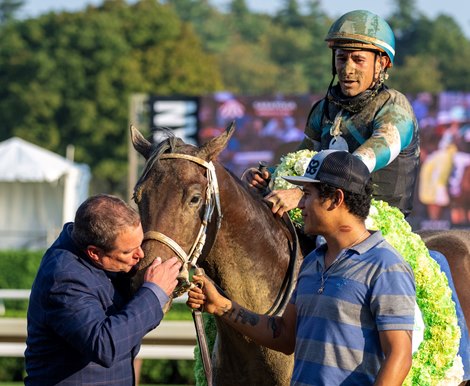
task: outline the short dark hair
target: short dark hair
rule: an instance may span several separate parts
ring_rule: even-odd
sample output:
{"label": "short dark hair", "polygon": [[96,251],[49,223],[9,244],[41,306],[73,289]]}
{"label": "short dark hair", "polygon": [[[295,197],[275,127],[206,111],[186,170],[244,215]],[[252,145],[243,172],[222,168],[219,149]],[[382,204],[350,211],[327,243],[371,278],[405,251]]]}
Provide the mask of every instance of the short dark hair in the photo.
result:
{"label": "short dark hair", "polygon": [[[363,220],[365,220],[368,216],[371,204],[373,188],[373,184],[370,179],[369,182],[365,185],[364,189],[364,193],[355,193],[342,189],[344,196],[344,201],[350,213]],[[326,199],[332,199],[334,195],[338,188],[328,184],[324,183],[316,183],[313,185],[317,188],[319,196],[323,203]]]}
{"label": "short dark hair", "polygon": [[77,210],[75,217],[72,234],[72,238],[79,248],[84,249],[89,245],[93,245],[103,249],[106,253],[114,248],[115,242],[118,235],[123,231],[130,227],[137,227],[140,223],[140,218],[138,213],[128,204],[119,198],[111,195],[103,194],[99,194],[90,197],[81,204]]}

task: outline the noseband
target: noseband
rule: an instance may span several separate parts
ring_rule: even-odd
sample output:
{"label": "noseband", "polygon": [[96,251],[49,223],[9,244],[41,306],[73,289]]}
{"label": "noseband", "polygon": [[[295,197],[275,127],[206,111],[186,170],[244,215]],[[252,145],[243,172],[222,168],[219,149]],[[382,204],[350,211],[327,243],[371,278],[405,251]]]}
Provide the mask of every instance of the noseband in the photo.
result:
{"label": "noseband", "polygon": [[180,282],[178,286],[175,290],[173,296],[178,297],[187,291],[190,286],[189,273],[189,269],[196,266],[205,244],[208,225],[215,209],[217,210],[217,216],[216,231],[220,228],[223,216],[221,211],[220,198],[218,183],[214,165],[212,162],[208,162],[198,157],[177,153],[171,153],[167,154],[162,154],[158,159],[184,159],[199,164],[207,169],[207,183],[205,199],[205,211],[201,221],[201,225],[197,236],[189,252],[187,254],[178,243],[169,237],[158,231],[149,231],[144,234],[144,241],[151,240],[161,242],[172,250],[182,262],[182,269],[179,276]]}

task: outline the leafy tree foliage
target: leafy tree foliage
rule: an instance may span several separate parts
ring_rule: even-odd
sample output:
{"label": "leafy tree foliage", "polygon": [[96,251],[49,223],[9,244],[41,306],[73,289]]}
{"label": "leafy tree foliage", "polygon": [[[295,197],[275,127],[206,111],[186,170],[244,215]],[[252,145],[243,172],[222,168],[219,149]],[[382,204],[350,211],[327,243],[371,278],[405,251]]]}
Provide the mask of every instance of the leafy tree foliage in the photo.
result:
{"label": "leafy tree foliage", "polygon": [[0,24],[3,24],[14,19],[15,15],[20,9],[24,4],[24,0],[0,0]]}
{"label": "leafy tree foliage", "polygon": [[49,13],[38,18],[7,25],[0,32],[0,92],[1,140],[16,135],[64,155],[67,144],[75,144],[75,161],[88,163],[92,168],[94,190],[123,194],[127,172],[128,109],[129,97],[134,92],[150,92],[163,95],[182,94],[201,95],[223,88],[215,58],[203,52],[200,41],[190,26],[180,20],[170,6],[161,5],[151,0],[143,0],[131,5],[122,0],[108,0],[98,7],[88,7],[84,12],[70,13]]}
{"label": "leafy tree foliage", "polygon": [[312,0],[308,2],[309,13],[302,15],[297,0],[286,0],[278,13],[273,16],[251,12],[245,0],[231,0],[225,12],[210,7],[206,0],[167,0],[168,4],[172,6],[181,18],[192,23],[208,51],[215,54],[219,61],[224,84],[228,91],[249,94],[323,92],[330,79],[331,52],[327,49],[323,39],[328,27],[326,19],[319,9],[319,0]]}
{"label": "leafy tree foliage", "polygon": [[288,26],[294,28],[299,28],[304,26],[305,18],[301,14],[298,2],[297,0],[283,0],[283,5],[282,7],[276,16],[275,20],[283,25]]}
{"label": "leafy tree foliage", "polygon": [[227,43],[230,37],[232,31],[226,26],[227,17],[214,7],[209,4],[208,0],[167,0],[166,3],[172,7],[180,18],[184,21],[192,24],[203,45],[204,49],[210,53],[219,53],[227,50]]}
{"label": "leafy tree foliage", "polygon": [[[416,81],[420,83],[421,91],[446,90],[470,91],[469,67],[467,63],[470,59],[470,43],[454,20],[449,16],[442,14],[432,20],[423,15],[416,9],[415,0],[396,0],[396,9],[389,21],[396,36],[396,63],[402,72],[405,66],[411,83],[404,83],[402,90],[409,92],[417,86]],[[438,77],[425,77],[422,75],[431,73]]]}
{"label": "leafy tree foliage", "polygon": [[417,56],[407,56],[403,65],[401,66],[395,66],[389,71],[390,75],[390,80],[386,83],[390,86],[399,90],[405,90],[409,94],[417,94],[425,90],[431,93],[438,93],[444,90],[442,88],[441,74],[438,68],[438,61],[435,57]]}

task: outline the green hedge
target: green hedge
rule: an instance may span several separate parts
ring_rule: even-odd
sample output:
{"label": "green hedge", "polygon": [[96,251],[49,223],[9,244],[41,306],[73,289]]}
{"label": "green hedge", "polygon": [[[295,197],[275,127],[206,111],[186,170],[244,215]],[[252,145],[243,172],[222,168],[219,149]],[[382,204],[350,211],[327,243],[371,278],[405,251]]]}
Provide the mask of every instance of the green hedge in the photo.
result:
{"label": "green hedge", "polygon": [[[5,289],[30,289],[34,280],[36,273],[43,255],[44,251],[16,250],[14,251],[6,250],[0,252],[0,288]],[[194,361],[182,360],[177,361],[173,360],[144,360],[141,371],[141,383],[152,384],[169,384],[194,385]],[[0,382],[21,382],[24,377],[24,358],[0,358]],[[26,317],[27,301],[9,300],[4,300],[7,311],[7,316]],[[170,312],[164,317],[173,320],[187,320],[191,319],[191,312],[184,304],[174,304]]]}
{"label": "green hedge", "polygon": [[[0,288],[5,289],[30,289],[34,280],[37,271],[44,251],[18,250],[5,250],[0,252]],[[22,312],[25,312],[27,308],[27,301],[9,300],[4,300],[5,306],[8,312],[7,316],[22,316]]]}
{"label": "green hedge", "polygon": [[40,263],[44,251],[14,250],[5,250],[0,252],[0,288],[23,289],[30,289]]}

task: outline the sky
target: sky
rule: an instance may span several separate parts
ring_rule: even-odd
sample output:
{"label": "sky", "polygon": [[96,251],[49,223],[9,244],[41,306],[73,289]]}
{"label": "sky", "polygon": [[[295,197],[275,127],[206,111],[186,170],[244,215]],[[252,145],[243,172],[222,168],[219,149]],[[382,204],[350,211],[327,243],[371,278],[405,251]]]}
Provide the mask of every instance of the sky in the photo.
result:
{"label": "sky", "polygon": [[[466,36],[470,39],[470,1],[466,0],[415,0],[418,10],[426,16],[433,19],[439,14],[446,14],[452,17],[462,29]],[[365,9],[375,13],[385,18],[392,13],[395,2],[394,0],[321,0],[322,8],[330,17],[339,17],[344,13],[356,9]],[[102,0],[26,0],[22,15],[33,17],[45,12],[65,10],[73,11],[85,8],[87,4],[101,4]],[[266,12],[275,12],[283,2],[283,0],[247,0],[248,7],[253,11]],[[209,0],[214,4],[222,8],[228,4],[230,0]],[[305,1],[299,0],[299,4],[303,4]]]}

